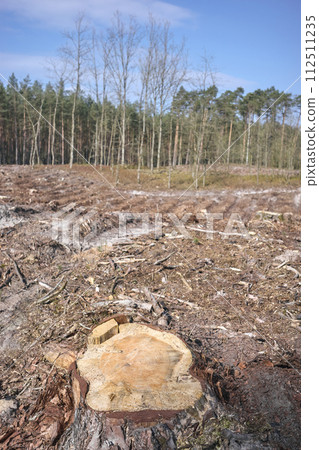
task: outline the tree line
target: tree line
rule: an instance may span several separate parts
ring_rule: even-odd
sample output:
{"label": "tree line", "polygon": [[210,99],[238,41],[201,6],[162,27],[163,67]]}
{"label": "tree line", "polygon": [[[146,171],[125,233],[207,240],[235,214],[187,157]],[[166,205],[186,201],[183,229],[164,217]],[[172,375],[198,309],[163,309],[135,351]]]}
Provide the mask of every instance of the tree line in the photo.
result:
{"label": "tree line", "polygon": [[200,167],[209,167],[216,159],[228,165],[232,163],[293,170],[300,168],[300,97],[278,91],[274,87],[247,93],[241,87],[219,93],[208,58],[203,58],[202,67],[192,72],[188,66],[184,42],[177,44],[168,23],[160,22],[151,17],[143,27],[132,17],[126,18],[116,13],[110,26],[100,36],[86,25],[84,15],[76,19],[73,30],[65,34],[65,44],[50,67],[52,81],[43,86],[39,81],[32,82],[28,76],[20,82],[12,73],[6,86],[0,82],[0,164],[69,164],[87,162],[95,165],[117,167],[122,164],[136,167],[138,182],[142,167],[147,167],[152,171],[164,166],[172,170],[177,166],[188,166],[196,178]]}

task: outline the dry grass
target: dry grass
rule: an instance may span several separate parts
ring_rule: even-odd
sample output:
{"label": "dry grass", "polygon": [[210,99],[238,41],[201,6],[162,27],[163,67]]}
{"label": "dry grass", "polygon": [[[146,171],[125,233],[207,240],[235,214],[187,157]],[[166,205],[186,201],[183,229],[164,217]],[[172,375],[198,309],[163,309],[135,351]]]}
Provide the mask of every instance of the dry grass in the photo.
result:
{"label": "dry grass", "polygon": [[[203,170],[199,172],[198,189],[219,189],[232,188],[230,189],[285,187],[299,187],[301,183],[300,174],[298,171],[280,171],[277,169],[262,169],[258,175],[256,168],[251,168],[243,166],[231,166],[228,172],[227,167],[221,165],[216,168],[208,170],[204,178],[201,174],[203,174]],[[144,190],[162,190],[167,189],[168,185],[169,172],[167,168],[156,169],[152,172],[148,169],[143,169],[141,173],[141,183],[137,186],[137,173],[136,168],[129,167],[119,168],[119,187],[125,187],[133,189],[139,187]],[[171,174],[171,189],[188,189],[195,190],[195,179],[189,169],[184,167],[175,169]],[[86,165],[77,165],[73,168],[82,175],[87,175],[91,178],[99,177],[97,173],[90,167]],[[108,167],[103,167],[102,170],[95,168],[114,185],[116,182],[116,169],[112,170]],[[69,166],[58,166],[64,170],[70,171]]]}

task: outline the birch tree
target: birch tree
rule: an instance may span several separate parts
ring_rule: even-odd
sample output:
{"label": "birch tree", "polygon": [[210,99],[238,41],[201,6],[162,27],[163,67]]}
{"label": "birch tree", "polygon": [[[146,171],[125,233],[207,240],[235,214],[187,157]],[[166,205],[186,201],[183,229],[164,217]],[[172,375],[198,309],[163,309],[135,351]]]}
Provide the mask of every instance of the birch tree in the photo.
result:
{"label": "birch tree", "polygon": [[162,136],[163,114],[168,104],[171,100],[185,78],[186,70],[186,57],[184,49],[184,42],[177,46],[174,41],[173,35],[170,30],[170,24],[167,22],[159,26],[159,34],[156,47],[155,48],[155,58],[156,64],[154,67],[154,81],[158,91],[159,115],[157,159],[157,168],[159,169],[161,160]]}
{"label": "birch tree", "polygon": [[86,68],[87,59],[90,49],[88,38],[88,28],[85,22],[85,18],[82,12],[75,21],[73,31],[65,33],[66,42],[66,46],[61,49],[61,53],[69,68],[69,79],[73,86],[73,103],[71,117],[71,130],[70,153],[70,158],[69,162],[70,168],[72,168],[74,156],[75,130],[75,115],[78,97],[80,93],[82,79]]}
{"label": "birch tree", "polygon": [[120,13],[116,12],[113,18],[112,26],[108,29],[106,38],[110,49],[107,62],[108,76],[120,106],[121,114],[121,125],[120,129],[121,137],[121,154],[118,160],[123,166],[125,163],[126,129],[126,110],[129,90],[133,80],[133,71],[136,63],[135,59],[136,53],[141,37],[140,29],[134,17],[130,16],[126,23]]}
{"label": "birch tree", "polygon": [[146,117],[151,87],[152,76],[154,76],[155,55],[155,51],[158,33],[157,32],[157,23],[151,15],[146,29],[147,33],[147,39],[148,47],[140,59],[139,64],[141,86],[140,110],[143,110],[142,115],[142,128],[138,150],[138,159],[137,180],[140,184],[140,179],[141,163],[143,155],[145,135],[146,131]]}

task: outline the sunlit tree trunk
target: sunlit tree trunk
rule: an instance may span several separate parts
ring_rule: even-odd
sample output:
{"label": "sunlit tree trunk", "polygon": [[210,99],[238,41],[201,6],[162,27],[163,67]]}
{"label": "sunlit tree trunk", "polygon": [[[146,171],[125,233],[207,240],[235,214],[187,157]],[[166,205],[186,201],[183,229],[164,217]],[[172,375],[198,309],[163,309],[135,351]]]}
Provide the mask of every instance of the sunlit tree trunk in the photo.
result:
{"label": "sunlit tree trunk", "polygon": [[27,134],[26,127],[26,106],[24,101],[23,114],[23,149],[22,160],[22,164],[25,165],[26,153],[26,132]]}
{"label": "sunlit tree trunk", "polygon": [[177,119],[175,131],[174,147],[173,158],[172,166],[174,167],[176,166],[178,150],[179,134],[179,119]]}
{"label": "sunlit tree trunk", "polygon": [[250,127],[251,114],[249,110],[248,117],[248,124],[247,139],[246,156],[246,160],[245,162],[247,166],[249,162],[250,142],[250,134],[251,126]]}
{"label": "sunlit tree trunk", "polygon": [[233,119],[231,119],[230,127],[229,132],[228,140],[227,155],[227,164],[228,170],[229,172],[230,155],[230,149],[232,133],[233,121]]}

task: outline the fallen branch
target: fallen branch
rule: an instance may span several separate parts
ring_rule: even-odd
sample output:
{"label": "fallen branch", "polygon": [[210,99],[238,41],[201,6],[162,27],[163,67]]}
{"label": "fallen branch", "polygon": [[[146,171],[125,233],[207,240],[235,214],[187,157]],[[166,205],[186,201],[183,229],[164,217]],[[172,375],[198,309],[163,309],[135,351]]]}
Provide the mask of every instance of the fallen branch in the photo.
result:
{"label": "fallen branch", "polygon": [[153,309],[153,305],[149,303],[144,302],[140,302],[134,299],[127,297],[129,298],[123,298],[118,300],[108,301],[102,301],[91,304],[91,306],[96,307],[108,307],[117,305],[118,306],[136,309],[137,308],[146,311],[150,313]]}
{"label": "fallen branch", "polygon": [[[53,301],[55,297],[61,293],[65,288],[67,284],[67,282],[68,281],[63,282],[64,279],[64,277],[61,278],[61,279],[53,289],[47,294],[43,297],[38,300],[37,301],[38,304],[47,304]],[[63,284],[61,286],[62,281],[63,283]]]}
{"label": "fallen branch", "polygon": [[171,252],[170,254],[163,258],[155,262],[154,265],[158,265],[161,264],[169,259],[172,255],[176,253],[176,251]]}
{"label": "fallen branch", "polygon": [[42,287],[48,290],[53,290],[53,287],[44,282],[40,281],[38,281],[38,284]]}
{"label": "fallen branch", "polygon": [[109,261],[101,261],[97,264],[100,265],[111,265],[114,271],[115,269],[116,271],[116,265],[121,264],[127,264],[137,262],[143,262],[147,259],[143,258],[132,258],[124,257],[127,259],[119,259],[114,261],[110,258],[109,257]]}
{"label": "fallen branch", "polygon": [[191,230],[200,232],[212,234],[215,233],[222,235],[229,236],[245,236],[245,234],[243,233],[231,233],[223,232],[215,230],[210,230],[202,229],[194,227],[186,226],[186,228]]}
{"label": "fallen branch", "polygon": [[132,259],[128,259],[118,260],[117,259],[116,264],[126,264],[136,262],[143,262],[147,259],[143,258],[136,258]]}
{"label": "fallen branch", "polygon": [[[154,292],[150,295],[171,301],[176,301],[182,304],[185,304],[190,307],[200,309],[200,308],[197,304],[175,297],[171,297],[173,296],[168,297],[162,294],[154,293]],[[132,291],[135,292],[139,293],[141,292],[140,289],[137,289],[133,288]]]}
{"label": "fallen branch", "polygon": [[27,287],[28,287],[28,284],[26,279],[24,275],[20,269],[17,263],[14,259],[10,254],[6,252],[7,256],[11,259],[14,265],[15,270],[18,277],[23,284]]}
{"label": "fallen branch", "polygon": [[112,296],[117,286],[120,282],[121,281],[123,280],[123,277],[116,277],[112,285],[111,290],[111,292]]}

